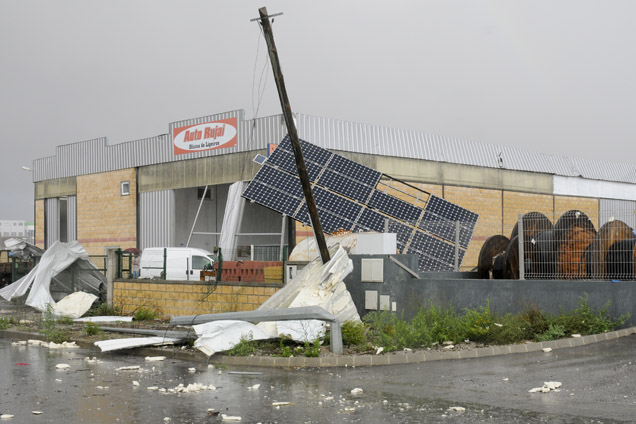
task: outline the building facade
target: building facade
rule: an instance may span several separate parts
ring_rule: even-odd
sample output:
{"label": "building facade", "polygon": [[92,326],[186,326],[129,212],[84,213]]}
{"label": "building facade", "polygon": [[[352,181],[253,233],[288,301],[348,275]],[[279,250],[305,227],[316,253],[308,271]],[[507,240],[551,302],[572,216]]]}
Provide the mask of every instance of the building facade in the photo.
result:
{"label": "building facade", "polygon": [[[265,155],[271,144],[279,143],[287,133],[282,115],[247,120],[240,110],[171,123],[168,134],[114,145],[101,138],[57,147],[54,156],[36,159],[33,164],[36,209],[35,226],[36,245],[46,248],[56,241],[78,240],[91,254],[100,255],[108,248],[171,246],[189,245],[210,250],[231,238],[234,249],[229,254],[235,258],[247,257],[253,247],[295,243],[312,234],[311,229],[297,223],[291,224],[279,214],[257,204],[234,199],[232,184],[251,180],[260,167],[253,160],[256,154]],[[465,271],[475,267],[481,246],[488,237],[497,234],[509,235],[520,214],[533,211],[541,212],[554,222],[566,211],[576,209],[586,213],[597,228],[610,219],[621,219],[633,228],[636,224],[636,166],[538,153],[516,148],[459,140],[417,132],[296,114],[299,137],[411,185],[414,193],[403,192],[405,199],[419,191],[436,195],[480,215],[461,267]],[[241,207],[240,222],[232,222],[232,209]]]}

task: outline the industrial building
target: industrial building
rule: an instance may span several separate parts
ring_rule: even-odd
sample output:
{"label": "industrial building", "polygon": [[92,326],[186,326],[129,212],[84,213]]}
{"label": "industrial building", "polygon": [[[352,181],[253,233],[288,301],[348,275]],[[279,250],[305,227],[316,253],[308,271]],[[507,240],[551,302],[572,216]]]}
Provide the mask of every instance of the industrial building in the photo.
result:
{"label": "industrial building", "polygon": [[[287,134],[282,115],[245,120],[244,111],[238,110],[170,123],[168,134],[111,145],[105,137],[56,147],[55,155],[33,160],[33,175],[35,186],[35,239],[38,246],[46,248],[56,241],[78,240],[92,255],[103,255],[107,248],[138,248],[188,245],[211,250],[215,246],[230,246],[227,255],[237,258],[253,255],[252,246],[293,245],[311,234],[310,229],[258,204],[232,198],[230,187],[235,182],[251,180],[261,166],[252,159],[258,154],[265,154]],[[299,137],[410,185],[404,195],[412,195],[419,190],[432,194],[480,215],[460,269],[469,270],[475,268],[481,246],[489,236],[497,234],[509,235],[520,214],[536,210],[555,222],[566,211],[576,209],[585,212],[597,228],[611,218],[620,219],[632,228],[636,228],[636,166],[534,152],[517,148],[461,140],[417,132],[300,114],[294,114]],[[239,222],[230,222],[226,204],[243,208]]]}

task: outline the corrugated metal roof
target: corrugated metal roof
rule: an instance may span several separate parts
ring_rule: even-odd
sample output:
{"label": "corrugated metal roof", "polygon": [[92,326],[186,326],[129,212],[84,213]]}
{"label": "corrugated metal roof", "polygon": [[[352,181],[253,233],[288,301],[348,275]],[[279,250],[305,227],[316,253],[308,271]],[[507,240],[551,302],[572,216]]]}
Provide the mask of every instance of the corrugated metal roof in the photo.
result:
{"label": "corrugated metal roof", "polygon": [[[295,114],[299,137],[328,149],[376,155],[400,157],[494,168],[500,168],[598,180],[636,183],[636,166],[632,164],[611,162],[548,154],[507,146],[464,140],[425,133],[300,114]],[[238,110],[168,124],[170,132],[177,127],[236,117],[238,124],[238,143],[235,147],[178,155],[174,154],[170,133],[163,135],[109,146],[105,137],[56,147],[56,155],[35,160],[33,176],[35,181],[73,176],[189,159],[262,149],[269,143],[276,143],[284,137],[286,131],[282,114],[250,120],[244,120],[244,111]]]}

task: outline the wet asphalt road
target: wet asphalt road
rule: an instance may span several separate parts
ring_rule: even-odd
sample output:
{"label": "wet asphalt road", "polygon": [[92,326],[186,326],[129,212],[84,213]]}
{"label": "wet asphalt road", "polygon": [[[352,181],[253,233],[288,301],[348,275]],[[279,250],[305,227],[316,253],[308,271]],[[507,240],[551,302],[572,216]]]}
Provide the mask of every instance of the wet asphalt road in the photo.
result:
{"label": "wet asphalt road", "polygon": [[[240,416],[246,423],[324,423],[328,422],[381,423],[457,422],[468,423],[585,423],[636,422],[636,336],[616,340],[546,353],[519,354],[477,359],[442,361],[408,365],[381,367],[292,370],[265,368],[238,368],[212,369],[204,365],[168,359],[162,362],[145,362],[144,357],[99,352],[85,349],[52,350],[39,346],[12,346],[10,340],[0,339],[0,413],[15,415],[4,423],[164,423],[168,417],[171,423],[221,423],[221,416],[208,416],[208,407],[230,416]],[[149,385],[168,389],[191,383],[214,385],[217,389],[194,393],[164,393],[148,390]],[[527,393],[530,388],[542,386],[544,381],[561,381],[561,392]],[[120,366],[141,365],[141,371],[116,371]],[[85,356],[96,356],[102,363],[87,363]],[[70,364],[68,371],[56,370],[56,364]],[[451,406],[465,407],[465,412],[448,411]],[[357,396],[350,393],[353,388],[363,388],[363,393]],[[278,401],[292,403],[278,408],[271,404]],[[32,415],[33,410],[43,411],[42,415]],[[194,374],[188,371],[188,367],[196,367]],[[239,371],[258,374],[235,374]],[[259,389],[248,389],[259,383]]]}

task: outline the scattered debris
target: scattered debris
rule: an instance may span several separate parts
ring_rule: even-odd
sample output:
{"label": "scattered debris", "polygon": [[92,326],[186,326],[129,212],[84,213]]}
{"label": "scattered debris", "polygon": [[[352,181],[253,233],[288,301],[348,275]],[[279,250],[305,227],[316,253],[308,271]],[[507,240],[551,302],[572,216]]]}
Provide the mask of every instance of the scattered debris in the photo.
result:
{"label": "scattered debris", "polygon": [[74,292],[64,297],[52,307],[52,313],[58,316],[63,316],[75,319],[79,318],[87,312],[98,298],[99,297],[93,294],[77,291],[79,292]]}
{"label": "scattered debris", "polygon": [[509,378],[503,378],[503,381],[509,381]]}
{"label": "scattered debris", "polygon": [[[42,255],[37,265],[25,276],[0,290],[0,296],[7,300],[27,295],[25,304],[44,312],[50,304],[55,309],[56,303],[51,295],[51,291],[73,294],[75,290],[88,292],[99,296],[101,287],[106,285],[106,278],[91,261],[86,251],[78,241],[66,243],[55,241]],[[74,274],[74,285],[69,285],[67,279],[62,277],[61,273],[68,269]]]}
{"label": "scattered debris", "polygon": [[455,412],[465,412],[466,408],[464,407],[458,406],[454,406],[447,409],[450,411]]}
{"label": "scattered debris", "polygon": [[135,381],[132,382],[133,386],[135,387],[139,387],[140,385],[140,383],[139,382],[135,380]]}
{"label": "scattered debris", "polygon": [[499,323],[494,323],[495,326],[499,327],[503,327],[503,325]]}
{"label": "scattered debris", "polygon": [[378,347],[375,354],[378,355],[384,351],[384,348],[382,347]]}
{"label": "scattered debris", "polygon": [[[264,373],[260,372],[256,372],[240,371],[229,371],[228,374],[233,375],[261,375]],[[214,366],[210,366],[213,368],[214,368]]]}
{"label": "scattered debris", "polygon": [[56,365],[56,369],[61,370],[69,369],[70,367],[70,365],[68,364],[61,363]]}
{"label": "scattered debris", "polygon": [[146,390],[153,391],[157,391],[159,388],[156,386],[150,386],[146,388],[148,389]]}
{"label": "scattered debris", "polygon": [[552,351],[552,348],[548,347],[544,348],[541,350],[546,353],[548,353]]}
{"label": "scattered debris", "polygon": [[283,401],[278,401],[276,402],[272,402],[272,406],[276,407],[283,406],[287,406],[291,404],[291,402]]}
{"label": "scattered debris", "polygon": [[560,391],[559,389],[563,383],[559,382],[552,381],[550,382],[544,382],[544,386],[542,387],[534,388],[529,390],[530,393],[547,393],[551,391]]}
{"label": "scattered debris", "polygon": [[572,334],[572,337],[575,338],[580,338],[581,336],[581,334]]}
{"label": "scattered debris", "polygon": [[351,390],[351,394],[354,395],[359,395],[363,393],[363,389],[361,388],[355,388]]}
{"label": "scattered debris", "polygon": [[207,411],[208,416],[217,416],[219,415],[219,411],[214,410],[216,409],[210,408]]}
{"label": "scattered debris", "polygon": [[140,337],[117,339],[98,341],[93,343],[100,348],[102,352],[146,346],[157,345],[170,345],[180,343],[185,341],[185,339],[156,336],[150,337]]}
{"label": "scattered debris", "polygon": [[247,388],[249,389],[247,390],[258,390],[260,388],[260,384],[256,384]]}
{"label": "scattered debris", "polygon": [[50,349],[72,349],[79,348],[79,346],[75,343],[77,342],[64,342],[60,344],[52,342],[48,343],[48,344],[44,342],[45,343],[41,343],[41,346],[46,347]]}
{"label": "scattered debris", "polygon": [[225,414],[221,414],[221,417],[223,421],[232,421],[237,422],[242,420],[243,419],[239,416],[229,416]]}
{"label": "scattered debris", "polygon": [[10,414],[2,414],[1,416],[0,414],[0,419],[10,419],[14,418],[14,415]]}
{"label": "scattered debris", "polygon": [[448,345],[447,344],[444,348],[444,349],[449,350],[455,349],[453,348],[456,347],[452,344]]}
{"label": "scattered debris", "polygon": [[196,368],[192,367],[190,368],[188,368],[188,372],[193,373],[197,372],[196,371]]}
{"label": "scattered debris", "polygon": [[163,361],[167,358],[164,356],[156,356],[152,357],[149,356],[145,357],[145,361],[149,362],[162,361]]}
{"label": "scattered debris", "polygon": [[164,422],[169,422],[171,420],[170,417],[164,417],[164,421],[163,419]]}
{"label": "scattered debris", "polygon": [[131,366],[126,366],[120,367],[115,370],[119,371],[126,371],[139,370],[140,368],[140,366],[138,365],[135,365]]}
{"label": "scattered debris", "polygon": [[35,415],[41,415],[44,413],[41,411],[32,411],[32,414]]}
{"label": "scattered debris", "polygon": [[78,322],[91,322],[95,323],[100,322],[112,323],[121,322],[132,322],[133,318],[131,315],[126,317],[122,316],[93,316],[91,317],[86,317],[78,318],[73,321]]}

